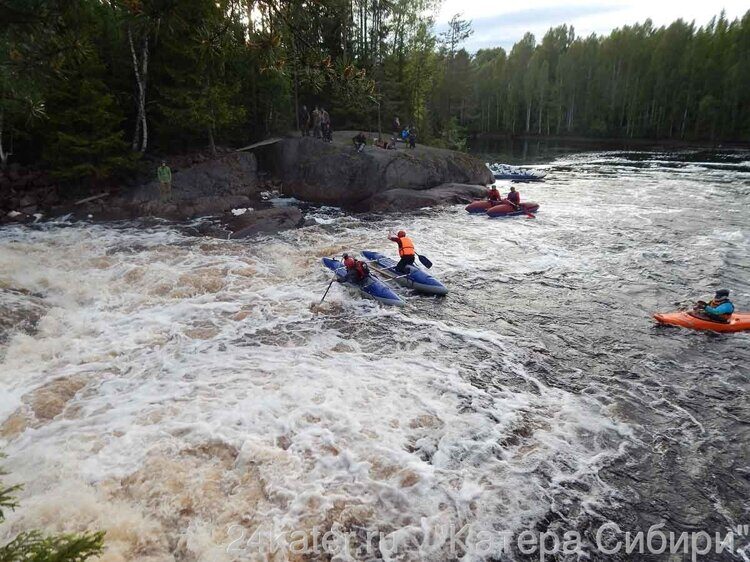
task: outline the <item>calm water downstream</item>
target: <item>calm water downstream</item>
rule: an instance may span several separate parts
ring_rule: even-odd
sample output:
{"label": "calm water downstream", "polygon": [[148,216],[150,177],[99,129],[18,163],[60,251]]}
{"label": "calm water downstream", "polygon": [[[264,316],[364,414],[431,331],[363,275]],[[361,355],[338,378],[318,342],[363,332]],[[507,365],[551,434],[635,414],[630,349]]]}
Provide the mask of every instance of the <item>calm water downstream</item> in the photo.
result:
{"label": "calm water downstream", "polygon": [[[718,335],[655,327],[650,313],[671,310],[723,287],[731,288],[738,310],[750,310],[750,152],[628,152],[565,153],[544,164],[550,175],[545,183],[520,186],[523,199],[540,202],[538,218],[488,219],[454,207],[402,216],[350,216],[329,208],[310,211],[320,225],[258,240],[226,241],[190,237],[174,226],[55,224],[0,230],[0,413],[0,441],[11,480],[25,482],[21,508],[9,516],[9,532],[32,527],[70,531],[94,526],[108,531],[106,560],[285,560],[262,540],[266,533],[346,532],[352,551],[333,560],[368,559],[356,553],[374,530],[395,541],[395,550],[376,549],[369,559],[416,560],[539,560],[539,554],[523,554],[514,541],[492,541],[488,550],[453,555],[441,532],[466,526],[465,540],[531,531],[580,534],[580,551],[547,555],[547,560],[680,560],[667,554],[600,554],[595,547],[597,531],[607,523],[635,532],[663,523],[664,533],[703,530],[712,534],[750,523],[750,333]],[[405,310],[387,309],[333,286],[321,314],[309,310],[328,284],[319,258],[361,248],[394,253],[386,232],[405,227],[452,293],[442,300],[411,295]],[[707,555],[703,560],[749,560],[749,536],[735,539],[735,552]],[[320,552],[291,560],[329,560]]]}

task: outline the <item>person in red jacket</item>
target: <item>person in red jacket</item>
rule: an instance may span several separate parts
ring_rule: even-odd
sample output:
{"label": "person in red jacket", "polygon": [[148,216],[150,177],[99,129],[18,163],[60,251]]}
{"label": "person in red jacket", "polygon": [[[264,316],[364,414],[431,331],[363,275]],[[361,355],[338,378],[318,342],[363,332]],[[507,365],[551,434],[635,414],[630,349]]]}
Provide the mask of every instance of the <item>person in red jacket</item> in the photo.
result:
{"label": "person in red jacket", "polygon": [[495,204],[499,204],[501,199],[501,195],[499,191],[495,185],[493,185],[490,189],[488,193],[488,199],[491,203]]}
{"label": "person in red jacket", "polygon": [[389,236],[389,240],[398,243],[400,260],[394,269],[400,273],[408,273],[406,266],[414,264],[416,253],[413,241],[407,237],[405,231],[402,230],[397,233],[397,236]]}
{"label": "person in red jacket", "polygon": [[516,209],[520,208],[520,193],[516,191],[515,187],[511,185],[510,191],[508,194],[507,199]]}
{"label": "person in red jacket", "polygon": [[344,278],[339,280],[358,284],[362,284],[366,280],[370,273],[367,264],[352,257],[347,254],[343,254],[343,261],[344,265],[346,268],[346,274]]}

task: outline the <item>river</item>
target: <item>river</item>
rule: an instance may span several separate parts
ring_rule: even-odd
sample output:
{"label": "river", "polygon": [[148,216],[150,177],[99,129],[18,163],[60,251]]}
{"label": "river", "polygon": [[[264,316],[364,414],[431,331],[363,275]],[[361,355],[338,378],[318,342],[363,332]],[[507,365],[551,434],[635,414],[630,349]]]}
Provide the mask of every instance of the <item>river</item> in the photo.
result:
{"label": "river", "polygon": [[[546,555],[548,560],[683,560],[667,554],[601,553],[625,536],[658,525],[663,534],[704,531],[712,536],[750,523],[750,333],[718,335],[655,326],[651,318],[727,286],[739,310],[750,309],[750,153],[688,151],[563,152],[546,161],[547,182],[519,186],[523,199],[541,203],[537,218],[492,219],[469,215],[458,206],[399,216],[351,216],[328,207],[307,210],[321,224],[256,240],[226,241],[189,236],[181,225],[49,223],[0,229],[0,389],[0,445],[5,453],[6,482],[24,482],[20,506],[0,529],[0,539],[33,526],[51,531],[106,530],[107,561],[329,560],[320,547],[291,555],[268,541],[280,534],[307,540],[331,530],[349,545],[332,560],[539,560],[540,553],[520,547],[516,538],[524,531],[581,537],[567,551]],[[320,299],[329,279],[319,258],[362,248],[394,253],[386,233],[404,227],[451,292],[445,299],[409,295],[405,309],[385,308],[334,285],[320,311],[309,307]],[[748,560],[748,536],[735,538],[734,553],[707,554],[703,560]]]}

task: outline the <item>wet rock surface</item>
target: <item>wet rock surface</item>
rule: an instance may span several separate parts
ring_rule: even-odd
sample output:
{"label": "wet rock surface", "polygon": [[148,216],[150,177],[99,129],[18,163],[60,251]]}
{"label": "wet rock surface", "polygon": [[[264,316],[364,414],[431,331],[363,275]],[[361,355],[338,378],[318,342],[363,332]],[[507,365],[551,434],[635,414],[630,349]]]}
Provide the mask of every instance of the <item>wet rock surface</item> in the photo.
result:
{"label": "wet rock surface", "polygon": [[[185,168],[172,170],[172,198],[176,201],[210,197],[222,197],[238,195],[253,196],[257,193],[259,184],[258,179],[258,167],[257,160],[254,154],[247,152],[232,152],[221,157],[194,164]],[[159,182],[154,179],[132,191],[128,196],[128,200],[137,203],[159,200]]]}
{"label": "wet rock surface", "polygon": [[481,185],[492,183],[493,179],[489,171],[481,161],[465,153],[423,146],[411,150],[400,143],[396,150],[387,150],[369,145],[361,152],[355,152],[351,139],[356,133],[352,131],[342,131],[334,135],[334,142],[328,143],[308,137],[292,137],[284,139],[276,145],[279,174],[284,183],[287,193],[307,201],[365,210],[375,210],[368,205],[369,201],[377,202],[374,196],[393,190],[429,190],[447,183],[457,183]]}
{"label": "wet rock surface", "polygon": [[42,296],[22,289],[8,288],[0,288],[0,343],[4,343],[16,332],[35,334],[39,320],[47,313],[48,308]]}
{"label": "wet rock surface", "polygon": [[223,221],[231,233],[229,237],[233,239],[242,238],[261,233],[271,233],[303,226],[304,218],[302,213],[298,207],[280,207],[246,212],[238,216],[230,214],[224,217]]}
{"label": "wet rock surface", "polygon": [[486,188],[482,186],[453,183],[441,185],[437,187],[425,190],[393,189],[374,195],[360,204],[362,209],[378,212],[390,212],[419,209],[425,207],[432,207],[441,205],[467,203],[486,195]]}

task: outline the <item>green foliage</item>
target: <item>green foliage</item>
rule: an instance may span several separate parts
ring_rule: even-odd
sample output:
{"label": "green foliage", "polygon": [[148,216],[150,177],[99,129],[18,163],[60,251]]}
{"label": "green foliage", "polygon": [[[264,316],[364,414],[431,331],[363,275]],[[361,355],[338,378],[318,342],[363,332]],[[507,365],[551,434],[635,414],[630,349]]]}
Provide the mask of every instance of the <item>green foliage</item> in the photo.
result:
{"label": "green foliage", "polygon": [[0,562],[82,562],[102,553],[104,532],[73,534],[63,534],[51,536],[44,536],[38,532],[33,531],[20,534],[4,546],[0,547]]}
{"label": "green foliage", "polygon": [[132,168],[138,155],[130,153],[121,124],[123,120],[115,104],[114,97],[107,93],[103,82],[94,78],[82,78],[61,84],[59,90],[49,97],[49,132],[44,153],[45,159],[56,178],[63,180],[79,180],[85,178],[96,184],[104,182]]}
{"label": "green foliage", "polygon": [[[481,108],[473,118],[460,120],[473,132],[497,132],[655,138],[750,140],[750,15],[749,11],[742,19],[729,22],[722,16],[700,29],[679,19],[667,27],[654,28],[650,21],[614,30],[609,36],[576,38],[571,27],[561,26],[550,30],[539,45],[529,34],[514,46],[509,55],[496,53],[497,66],[505,69],[493,76],[492,88],[475,87],[470,104]],[[492,61],[489,55],[480,51],[473,61],[477,76],[486,75]]]}
{"label": "green foliage", "polygon": [[[0,524],[5,520],[5,514],[4,510],[10,509],[11,510],[15,509],[18,505],[14,498],[14,493],[21,489],[20,484],[15,486],[7,487],[6,488],[0,487]],[[0,476],[7,474],[0,470]]]}
{"label": "green foliage", "polygon": [[242,121],[245,116],[245,108],[236,101],[241,89],[231,62],[240,52],[233,30],[239,25],[236,15],[226,13],[227,6],[220,2],[212,3],[187,1],[179,4],[173,15],[174,21],[171,33],[163,39],[164,53],[172,63],[166,68],[167,84],[159,90],[163,98],[159,104],[164,116],[173,123],[179,123],[184,130],[205,132],[209,147],[215,152],[215,134]]}
{"label": "green foliage", "polygon": [[[43,163],[63,180],[96,186],[128,174],[136,158],[131,152],[185,150],[221,144],[241,144],[295,128],[299,105],[326,107],[336,127],[387,131],[394,116],[417,129],[420,141],[461,148],[466,134],[484,133],[738,140],[750,140],[750,14],[731,22],[721,15],[703,28],[679,20],[658,29],[649,21],[616,29],[607,36],[578,37],[566,24],[549,30],[540,41],[528,33],[507,52],[499,47],[471,54],[461,47],[472,32],[470,23],[456,14],[443,33],[437,35],[432,17],[440,6],[438,0],[318,0],[310,3],[267,0],[6,0],[0,3],[0,139],[0,165],[10,158],[27,163]],[[15,141],[15,155],[7,154],[10,137]]]}
{"label": "green foliage", "polygon": [[[93,556],[101,554],[103,547],[104,532],[89,532],[78,534],[62,534],[50,536],[45,536],[36,531],[32,531],[19,534],[7,544],[0,546],[0,562],[83,562]],[[17,505],[13,494],[22,487],[16,486],[4,488],[0,483],[0,523],[5,522],[5,514],[3,509],[15,509]],[[0,469],[0,476],[7,474]]]}
{"label": "green foliage", "polygon": [[464,128],[460,126],[457,117],[451,117],[447,123],[440,136],[433,144],[442,147],[454,150],[465,151],[466,149],[466,132]]}
{"label": "green foliage", "polygon": [[133,167],[137,155],[130,152],[121,127],[124,117],[119,110],[112,95],[108,93],[104,82],[97,77],[96,60],[93,54],[89,60],[69,75],[67,80],[55,82],[56,89],[50,93],[48,100],[47,138],[45,145],[44,158],[54,175],[62,180],[78,180],[85,179],[93,184],[100,184],[120,175]]}

